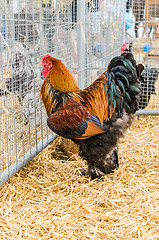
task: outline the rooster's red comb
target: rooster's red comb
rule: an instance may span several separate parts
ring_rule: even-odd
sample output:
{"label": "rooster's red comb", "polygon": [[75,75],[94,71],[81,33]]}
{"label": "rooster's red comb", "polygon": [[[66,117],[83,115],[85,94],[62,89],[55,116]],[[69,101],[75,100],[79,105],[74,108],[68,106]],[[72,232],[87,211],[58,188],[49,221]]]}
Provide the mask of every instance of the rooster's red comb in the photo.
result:
{"label": "rooster's red comb", "polygon": [[52,56],[48,54],[47,54],[42,58],[42,62],[43,61],[47,58]]}
{"label": "rooster's red comb", "polygon": [[127,51],[128,51],[128,49],[129,45],[125,43],[124,43],[121,48],[121,50],[122,52]]}

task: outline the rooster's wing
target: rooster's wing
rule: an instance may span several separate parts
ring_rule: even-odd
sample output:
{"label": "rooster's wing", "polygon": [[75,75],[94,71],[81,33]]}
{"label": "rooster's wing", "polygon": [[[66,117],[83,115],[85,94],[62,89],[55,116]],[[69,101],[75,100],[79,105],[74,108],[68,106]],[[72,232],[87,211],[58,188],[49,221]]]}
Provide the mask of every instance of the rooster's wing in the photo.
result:
{"label": "rooster's wing", "polygon": [[80,139],[85,139],[97,134],[103,133],[107,130],[105,126],[100,124],[101,123],[97,117],[90,113],[86,107],[79,101],[80,102],[73,100],[75,99],[70,99],[66,102],[64,106],[58,108],[57,111],[52,114],[48,117],[47,123],[50,129],[59,135],[64,136],[62,137],[68,138],[75,139],[73,138]]}

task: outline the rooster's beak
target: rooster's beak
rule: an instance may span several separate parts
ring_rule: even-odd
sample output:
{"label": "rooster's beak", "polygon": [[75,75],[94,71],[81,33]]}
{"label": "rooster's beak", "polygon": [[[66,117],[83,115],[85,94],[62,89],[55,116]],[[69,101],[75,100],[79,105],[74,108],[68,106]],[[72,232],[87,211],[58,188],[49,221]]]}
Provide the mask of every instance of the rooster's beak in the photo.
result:
{"label": "rooster's beak", "polygon": [[37,64],[40,66],[44,65],[42,63],[42,61]]}

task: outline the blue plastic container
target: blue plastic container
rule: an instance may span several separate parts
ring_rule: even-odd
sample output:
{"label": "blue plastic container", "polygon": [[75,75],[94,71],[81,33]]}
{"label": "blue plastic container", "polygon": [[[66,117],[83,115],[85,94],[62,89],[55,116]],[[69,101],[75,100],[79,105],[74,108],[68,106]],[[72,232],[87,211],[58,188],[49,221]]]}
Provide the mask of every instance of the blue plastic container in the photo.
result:
{"label": "blue plastic container", "polygon": [[151,48],[152,47],[148,44],[146,44],[143,48],[143,49],[145,52],[149,52]]}

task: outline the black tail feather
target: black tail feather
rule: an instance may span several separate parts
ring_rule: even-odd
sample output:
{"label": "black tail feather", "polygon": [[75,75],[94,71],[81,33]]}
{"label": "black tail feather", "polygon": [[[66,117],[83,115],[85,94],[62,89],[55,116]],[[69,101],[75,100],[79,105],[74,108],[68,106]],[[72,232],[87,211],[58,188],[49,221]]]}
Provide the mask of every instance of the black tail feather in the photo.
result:
{"label": "black tail feather", "polygon": [[119,88],[121,92],[121,95],[123,99],[126,112],[131,113],[135,113],[138,109],[141,93],[141,88],[139,79],[142,72],[144,68],[145,67],[141,64],[137,66],[134,58],[132,53],[123,53],[122,55],[117,57],[113,58],[108,66],[108,74],[112,72],[115,76],[115,81]]}

